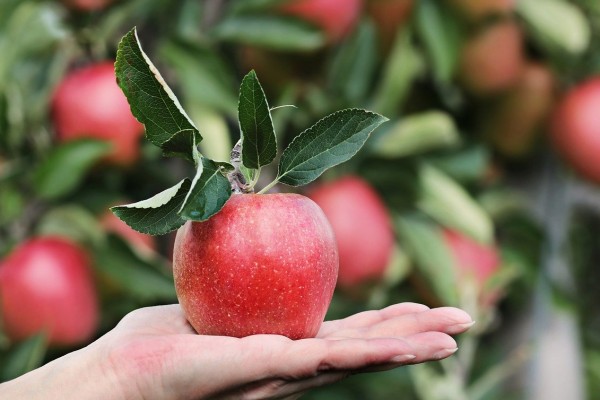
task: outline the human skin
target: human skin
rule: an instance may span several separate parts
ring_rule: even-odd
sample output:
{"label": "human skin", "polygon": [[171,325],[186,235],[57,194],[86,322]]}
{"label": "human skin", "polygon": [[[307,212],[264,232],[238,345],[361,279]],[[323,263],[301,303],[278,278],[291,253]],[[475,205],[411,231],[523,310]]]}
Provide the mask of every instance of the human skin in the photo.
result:
{"label": "human skin", "polygon": [[310,389],[338,381],[352,374],[392,369],[401,366],[446,358],[457,350],[457,344],[451,336],[466,331],[473,323],[469,315],[461,310],[449,307],[434,309],[416,303],[401,303],[376,311],[363,312],[341,320],[324,322],[316,338],[294,341],[279,335],[256,335],[243,338],[197,335],[187,322],[179,305],[158,306],[140,309],[129,314],[111,331],[85,348],[69,354],[18,378],[0,385],[0,397],[16,400],[93,399],[129,400],[212,399],[294,399]]}

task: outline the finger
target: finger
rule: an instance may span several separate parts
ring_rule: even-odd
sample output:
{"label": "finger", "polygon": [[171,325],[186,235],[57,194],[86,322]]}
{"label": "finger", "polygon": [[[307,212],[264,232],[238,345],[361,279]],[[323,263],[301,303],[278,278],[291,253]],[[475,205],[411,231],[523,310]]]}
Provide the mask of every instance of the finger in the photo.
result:
{"label": "finger", "polygon": [[364,328],[343,330],[330,334],[332,336],[372,338],[377,337],[404,337],[422,332],[435,331],[450,334],[456,334],[464,332],[472,326],[473,322],[468,314],[462,310],[450,307],[443,307],[420,312],[407,314],[388,319]]}
{"label": "finger", "polygon": [[162,334],[173,333],[196,333],[189,324],[179,304],[172,304],[170,305],[157,306],[140,308],[133,311],[126,315],[118,324],[118,328],[134,329],[138,332],[143,332],[156,333],[157,328]]}
{"label": "finger", "polygon": [[429,307],[422,304],[405,302],[393,305],[380,310],[374,310],[362,312],[340,320],[324,322],[317,336],[317,337],[324,338],[333,334],[337,331],[362,328],[393,318],[407,314],[417,313],[429,310]]}
{"label": "finger", "polygon": [[249,400],[254,399],[297,399],[308,390],[338,382],[348,376],[349,372],[334,372],[330,373],[323,373],[313,377],[300,380],[290,381],[278,378],[256,382],[229,393],[217,396],[220,400],[239,399]]}
{"label": "finger", "polygon": [[415,351],[416,358],[409,362],[413,364],[429,361],[441,360],[455,353],[458,349],[456,341],[450,336],[444,333],[438,332],[423,332],[407,337],[406,339]]}

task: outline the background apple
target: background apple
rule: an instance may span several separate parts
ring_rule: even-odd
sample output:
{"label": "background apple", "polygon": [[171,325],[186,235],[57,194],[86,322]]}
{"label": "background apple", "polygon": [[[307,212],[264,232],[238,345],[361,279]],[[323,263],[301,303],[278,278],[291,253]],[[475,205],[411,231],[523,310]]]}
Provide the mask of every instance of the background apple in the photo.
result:
{"label": "background apple", "polygon": [[101,10],[114,1],[115,0],[62,0],[68,6],[81,11],[94,11]]}
{"label": "background apple", "polygon": [[443,231],[444,241],[452,253],[458,276],[458,281],[459,285],[463,285],[467,282],[474,281],[483,300],[491,296],[496,297],[498,294],[484,293],[484,289],[486,284],[493,275],[497,272],[500,267],[500,259],[496,247],[491,245],[485,245],[477,242],[473,239],[457,231],[447,229]]}
{"label": "background apple", "polygon": [[498,152],[504,156],[516,158],[527,156],[533,148],[541,128],[545,124],[554,104],[556,87],[554,74],[547,67],[541,64],[530,62],[524,68],[518,83],[488,106],[482,120],[482,128],[484,135],[488,137]]}
{"label": "background apple", "polygon": [[382,278],[390,261],[394,243],[394,236],[390,219],[384,204],[372,187],[364,180],[356,176],[346,176],[346,177],[318,186],[309,193],[309,197],[315,201],[323,210],[334,231],[338,247],[340,263],[339,269],[338,284],[341,288],[349,289],[361,284],[378,280]]}
{"label": "background apple", "polygon": [[316,204],[306,197],[294,194],[234,194],[219,213],[204,222],[187,222],[178,232],[175,243],[173,268],[177,295],[189,321],[198,333],[241,337],[262,333],[282,334],[294,340],[315,336],[323,320],[334,290],[338,268],[338,259],[334,235],[326,217]]}
{"label": "background apple", "polygon": [[468,91],[475,95],[488,95],[497,93],[510,88],[518,82],[524,65],[523,40],[521,29],[515,21],[505,20],[484,27],[467,40],[462,49],[459,68],[459,80]]}
{"label": "background apple", "polygon": [[329,41],[332,43],[338,42],[351,32],[359,18],[362,6],[362,0],[292,0],[282,4],[279,8],[280,13],[296,16],[323,29]]}
{"label": "background apple", "polygon": [[30,239],[18,246],[0,265],[0,304],[3,325],[10,338],[20,340],[43,331],[47,332],[49,344],[70,346],[83,343],[93,335],[98,323],[98,309],[96,295],[88,258],[82,249],[66,239],[48,236]]}
{"label": "background apple", "polygon": [[143,134],[143,127],[132,115],[127,101],[116,82],[113,62],[105,62],[91,65],[72,72],[60,83],[54,94],[52,101],[52,117],[58,141],[67,141],[87,137],[105,140],[111,143],[113,147],[112,153],[107,156],[107,161],[122,165],[129,165],[135,162],[139,156],[139,141]]}
{"label": "background apple", "polygon": [[594,77],[576,86],[566,94],[559,104],[552,121],[552,135],[555,147],[564,158],[576,171],[589,180],[600,183],[600,100],[600,77]]}

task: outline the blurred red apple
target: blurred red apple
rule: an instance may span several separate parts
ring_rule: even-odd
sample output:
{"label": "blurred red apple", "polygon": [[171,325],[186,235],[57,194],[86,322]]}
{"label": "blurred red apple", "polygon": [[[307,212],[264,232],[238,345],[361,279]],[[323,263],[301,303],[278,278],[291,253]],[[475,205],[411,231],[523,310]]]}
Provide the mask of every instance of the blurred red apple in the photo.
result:
{"label": "blurred red apple", "polygon": [[496,274],[500,267],[500,259],[495,245],[485,245],[477,242],[473,239],[457,231],[449,230],[444,230],[443,235],[446,244],[449,248],[453,257],[454,264],[456,268],[459,285],[463,285],[469,282],[474,282],[481,296],[480,299],[483,304],[492,304],[499,294],[491,292],[485,293],[486,285],[490,278]]}
{"label": "blurred red apple", "polygon": [[326,217],[316,204],[306,197],[295,194],[234,194],[219,213],[204,222],[187,222],[178,232],[175,243],[173,268],[177,295],[188,320],[198,333],[242,337],[254,334],[278,334],[297,339],[315,336],[323,320],[334,291],[338,268],[338,258],[334,235]]}
{"label": "blurred red apple", "polygon": [[449,0],[450,3],[466,17],[470,20],[474,21],[478,21],[490,16],[497,15],[507,15],[513,12],[515,7],[515,0]]}
{"label": "blurred red apple", "polygon": [[139,141],[144,132],[143,127],[132,115],[127,100],[116,82],[113,63],[109,62],[97,63],[72,72],[60,83],[54,94],[52,101],[52,117],[56,131],[58,140],[63,142],[86,137],[104,140],[112,144],[113,149],[106,160],[115,164],[124,165],[131,165],[138,159],[140,147]]}
{"label": "blurred red apple", "polygon": [[95,11],[100,10],[104,8],[108,5],[114,1],[112,0],[63,0],[63,3],[72,8],[82,11]]}
{"label": "blurred red apple", "polygon": [[554,104],[555,80],[553,73],[544,65],[536,63],[529,63],[525,65],[521,76],[516,86],[498,98],[496,102],[490,106],[484,116],[483,125],[483,131],[499,153],[507,157],[516,158],[523,157],[529,154],[534,145],[541,127],[545,124]]}
{"label": "blurred red apple", "polygon": [[[157,247],[156,237],[141,233],[133,229],[111,212],[107,211],[101,216],[100,221],[101,225],[105,230],[105,231],[113,233],[121,237],[138,251],[143,254],[151,254],[155,252]],[[123,202],[120,204],[124,204],[127,202]]]}
{"label": "blurred red apple", "polygon": [[552,123],[552,136],[556,149],[573,168],[584,177],[596,183],[600,183],[600,76],[591,78],[579,84],[569,91],[560,102],[553,116]]}
{"label": "blurred red apple", "polygon": [[350,33],[356,24],[360,15],[362,4],[362,0],[291,0],[282,4],[278,9],[281,13],[297,17],[315,25],[324,30],[329,42],[334,43],[338,42]]}
{"label": "blurred red apple", "polygon": [[377,281],[382,278],[390,262],[394,244],[394,236],[390,219],[384,204],[373,188],[361,178],[354,176],[348,176],[338,180],[320,185],[310,192],[309,196],[322,208],[334,231],[339,251],[339,268],[338,285],[344,289],[351,289],[365,283]]}
{"label": "blurred red apple", "polygon": [[56,345],[75,345],[83,343],[90,339],[94,333],[98,323],[98,309],[95,289],[89,260],[84,251],[67,239],[49,236],[31,239],[18,246],[0,265],[0,305],[2,322],[6,332],[13,340],[20,340],[43,331],[47,333],[49,343]]}
{"label": "blurred red apple", "polygon": [[368,15],[372,18],[378,33],[382,53],[387,54],[392,46],[398,30],[405,24],[410,17],[414,2],[413,0],[369,0],[366,4],[366,8]]}
{"label": "blurred red apple", "polygon": [[460,81],[467,91],[473,94],[482,96],[496,94],[515,86],[518,82],[524,66],[523,37],[519,25],[513,21],[502,21],[485,27],[467,40],[462,50],[458,73]]}

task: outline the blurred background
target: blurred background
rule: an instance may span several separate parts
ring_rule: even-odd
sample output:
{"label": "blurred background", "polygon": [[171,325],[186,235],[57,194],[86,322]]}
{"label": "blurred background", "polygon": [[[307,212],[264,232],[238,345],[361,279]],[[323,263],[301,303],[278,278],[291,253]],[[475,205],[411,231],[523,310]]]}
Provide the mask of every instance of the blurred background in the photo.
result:
{"label": "blurred background", "polygon": [[143,127],[134,119],[114,77],[113,64],[119,39],[135,25],[143,46],[204,136],[200,151],[216,160],[229,160],[229,150],[238,139],[237,92],[242,76],[255,69],[272,107],[295,105],[272,110],[281,147],[323,116],[343,108],[360,106],[391,118],[352,160],[327,172],[316,184],[298,190],[319,202],[334,227],[340,250],[340,279],[327,319],[403,301],[463,307],[478,321],[470,333],[458,338],[460,351],[449,360],[354,377],[304,396],[308,399],[545,399],[600,399],[600,81],[600,2],[596,0],[81,0],[1,0],[0,5],[0,347],[0,381],[9,380],[96,339],[137,307],[177,302],[170,273],[174,233],[154,238],[129,229],[108,211],[109,206],[146,199],[193,173],[185,162],[162,157],[160,150],[143,139]]}

